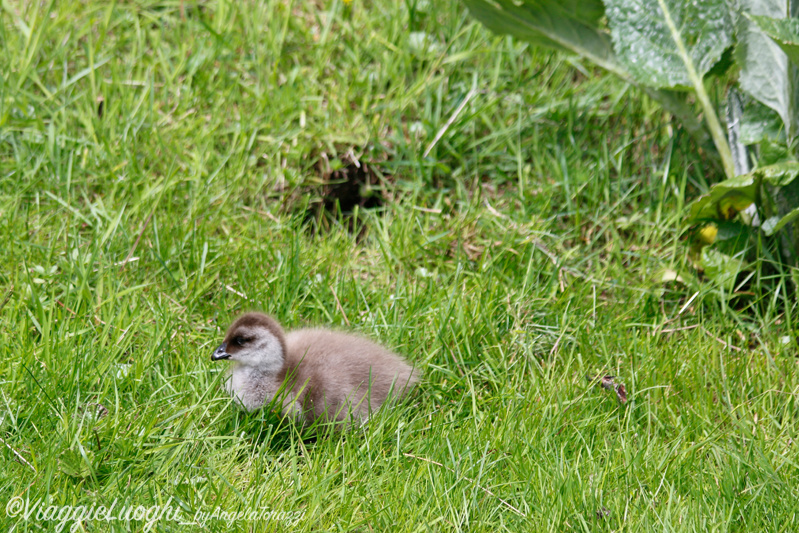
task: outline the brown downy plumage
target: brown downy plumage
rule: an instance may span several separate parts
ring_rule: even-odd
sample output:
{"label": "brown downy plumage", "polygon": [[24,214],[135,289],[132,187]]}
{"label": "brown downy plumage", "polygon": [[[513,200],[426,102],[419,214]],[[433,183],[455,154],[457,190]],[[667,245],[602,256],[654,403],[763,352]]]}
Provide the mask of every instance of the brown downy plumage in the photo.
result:
{"label": "brown downy plumage", "polygon": [[241,316],[230,326],[224,340],[210,358],[214,361],[228,359],[233,363],[226,385],[228,392],[248,411],[257,410],[276,399],[283,413],[302,423],[311,423],[317,420],[337,421],[364,420],[390,397],[396,398],[408,392],[418,380],[419,374],[399,356],[367,339],[357,336],[324,329],[302,329],[284,333],[280,325],[272,318],[262,313],[251,312]]}

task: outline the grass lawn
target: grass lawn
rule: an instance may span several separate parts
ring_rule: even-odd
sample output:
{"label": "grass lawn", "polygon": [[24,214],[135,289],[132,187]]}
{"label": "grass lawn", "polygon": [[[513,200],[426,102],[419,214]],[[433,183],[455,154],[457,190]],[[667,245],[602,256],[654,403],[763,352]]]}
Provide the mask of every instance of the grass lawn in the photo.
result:
{"label": "grass lawn", "polygon": [[[17,531],[53,531],[60,522],[34,510],[82,506],[171,506],[173,519],[60,520],[86,531],[263,531],[794,531],[799,529],[797,426],[796,304],[785,279],[754,275],[745,295],[732,296],[713,284],[661,283],[663,269],[691,274],[682,233],[685,204],[722,173],[647,97],[572,59],[491,34],[469,17],[459,2],[338,1],[3,1],[0,19],[0,528]],[[231,319],[248,309],[264,309],[290,328],[319,324],[362,332],[403,354],[425,374],[422,384],[410,399],[375,416],[366,427],[344,434],[309,436],[269,412],[243,413],[222,390],[223,366],[209,360]],[[627,403],[586,379],[607,374],[626,386]],[[28,518],[18,512],[22,500],[35,512]],[[360,179],[351,189],[328,182]]]}

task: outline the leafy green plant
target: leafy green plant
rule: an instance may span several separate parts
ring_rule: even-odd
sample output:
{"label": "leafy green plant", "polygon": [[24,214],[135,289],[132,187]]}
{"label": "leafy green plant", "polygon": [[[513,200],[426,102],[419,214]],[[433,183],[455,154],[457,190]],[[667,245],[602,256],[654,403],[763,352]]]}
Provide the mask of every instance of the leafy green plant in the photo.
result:
{"label": "leafy green plant", "polygon": [[[595,0],[464,0],[473,15],[489,28],[540,45],[575,53],[644,90],[684,124],[685,128],[716,155],[727,179],[693,202],[687,222],[696,227],[693,256],[699,269],[720,281],[734,280],[731,269],[745,268],[746,262],[756,257],[757,243],[764,238],[775,242],[779,261],[796,266],[799,246],[799,189],[796,140],[799,129],[799,25],[797,0]],[[702,248],[712,244],[712,252]]]}

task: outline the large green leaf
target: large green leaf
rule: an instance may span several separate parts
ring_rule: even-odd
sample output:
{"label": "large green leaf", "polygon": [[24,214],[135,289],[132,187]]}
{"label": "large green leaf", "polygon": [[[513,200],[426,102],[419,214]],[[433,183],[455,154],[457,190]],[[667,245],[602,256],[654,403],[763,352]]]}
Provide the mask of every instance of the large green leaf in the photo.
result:
{"label": "large green leaf", "polygon": [[794,65],[799,66],[799,19],[795,18],[787,18],[779,19],[763,16],[753,15],[749,18],[756,23],[760,30],[770,37],[787,55]]}
{"label": "large green leaf", "polygon": [[552,1],[548,0],[529,0],[525,1],[503,0],[464,0],[471,14],[496,33],[509,34],[532,43],[570,51],[585,57],[602,67],[623,77],[628,77],[627,73],[616,61],[610,41],[604,32],[600,30],[598,23],[603,11],[603,3],[598,0],[588,0],[582,3],[575,0]]}
{"label": "large green leaf", "polygon": [[791,184],[799,175],[799,163],[791,161],[763,167],[755,171],[758,174],[763,177],[768,185],[776,187],[785,187]]}
{"label": "large green leaf", "polygon": [[690,209],[689,222],[691,224],[711,220],[730,220],[739,212],[743,210],[756,201],[761,180],[756,171],[749,174],[726,180],[713,186],[710,191],[693,202]]}
{"label": "large green leaf", "polygon": [[[533,44],[566,51],[577,54],[620,77],[627,82],[638,85],[637,81],[617,59],[607,32],[600,26],[605,8],[600,0],[564,0],[560,1],[544,0],[463,0],[471,14],[491,30],[497,33],[510,35]],[[661,90],[641,84],[641,89],[658,102],[680,121],[688,132],[695,137],[701,146],[707,147],[709,138],[708,133],[683,93]]]}
{"label": "large green leaf", "polygon": [[701,76],[708,72],[732,43],[733,26],[725,0],[607,0],[607,14],[617,55],[620,61],[640,83],[658,88],[696,88],[690,72],[692,68]]}
{"label": "large green leaf", "polygon": [[606,0],[608,21],[611,29],[614,46],[620,62],[630,71],[634,79],[646,86],[661,88],[688,88],[693,89],[702,108],[708,128],[720,157],[726,175],[729,179],[736,175],[732,154],[713,104],[704,85],[703,76],[712,68],[732,42],[733,25],[725,0]]}
{"label": "large green leaf", "polygon": [[739,17],[738,42],[735,53],[736,61],[741,67],[739,81],[741,88],[753,97],[778,113],[785,126],[789,139],[794,137],[799,127],[799,114],[796,109],[799,104],[799,91],[797,85],[797,69],[790,64],[788,57],[779,44],[765,33],[757,22],[784,18],[789,9],[789,0],[738,0],[746,16]]}
{"label": "large green leaf", "polygon": [[786,139],[785,132],[785,127],[779,115],[773,110],[763,105],[757,101],[751,99],[746,103],[741,120],[741,136],[740,141],[745,145],[757,144],[763,141],[780,141],[784,143]]}
{"label": "large green leaf", "polygon": [[[787,191],[788,185],[792,186],[799,176],[799,162],[786,162],[759,168],[748,174],[729,179],[714,185],[707,194],[700,196],[691,204],[688,222],[692,224],[705,221],[716,221],[731,220],[736,214],[755,202],[761,201],[761,184],[764,183],[776,191],[775,203],[785,203],[787,207],[783,210],[783,215],[798,205],[792,197],[783,200],[779,195]],[[787,209],[790,203],[794,204]]]}
{"label": "large green leaf", "polygon": [[[575,0],[552,1],[547,0],[463,0],[471,14],[491,30],[499,34],[508,34],[533,44],[567,51],[583,57],[634,85],[635,80],[617,60],[607,34],[598,25],[604,10],[602,2],[598,0],[589,0],[582,2]],[[702,145],[706,144],[707,133],[682,95],[674,94],[643,86],[643,90],[651,97],[661,102],[665,109],[675,115]]]}

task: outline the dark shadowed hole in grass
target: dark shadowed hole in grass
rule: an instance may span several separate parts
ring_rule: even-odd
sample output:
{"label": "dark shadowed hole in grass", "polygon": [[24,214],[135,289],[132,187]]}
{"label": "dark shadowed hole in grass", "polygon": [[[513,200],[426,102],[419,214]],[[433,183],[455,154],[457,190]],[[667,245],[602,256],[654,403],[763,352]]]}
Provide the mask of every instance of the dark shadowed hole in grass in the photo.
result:
{"label": "dark shadowed hole in grass", "polygon": [[316,159],[315,169],[319,178],[319,184],[313,186],[310,191],[311,197],[306,213],[306,220],[313,220],[315,230],[319,231],[327,229],[331,220],[341,220],[350,231],[355,231],[358,214],[361,210],[379,208],[384,204],[386,190],[384,184],[391,179],[379,170],[379,164],[387,159],[385,152],[371,147],[344,147],[331,154],[322,149]]}

